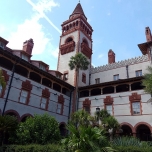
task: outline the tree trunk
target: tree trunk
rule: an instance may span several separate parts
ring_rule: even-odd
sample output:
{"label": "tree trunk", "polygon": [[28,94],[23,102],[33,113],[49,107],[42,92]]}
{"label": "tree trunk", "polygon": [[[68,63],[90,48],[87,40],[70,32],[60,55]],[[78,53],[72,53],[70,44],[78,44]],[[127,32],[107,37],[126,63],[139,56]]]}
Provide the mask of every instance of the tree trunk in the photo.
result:
{"label": "tree trunk", "polygon": [[76,81],[75,90],[74,101],[75,99],[73,111],[74,112],[78,110],[78,89],[79,75],[79,69],[76,69]]}

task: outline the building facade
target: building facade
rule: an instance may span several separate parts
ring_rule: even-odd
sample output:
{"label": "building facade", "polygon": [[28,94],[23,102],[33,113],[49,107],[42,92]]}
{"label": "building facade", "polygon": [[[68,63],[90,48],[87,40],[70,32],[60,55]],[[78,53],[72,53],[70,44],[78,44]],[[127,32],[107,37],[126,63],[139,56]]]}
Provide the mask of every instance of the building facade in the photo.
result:
{"label": "building facade", "polygon": [[[152,131],[152,107],[151,103],[147,103],[147,101],[152,95],[145,93],[141,84],[143,78],[142,74],[147,72],[146,69],[151,63],[151,56],[152,38],[150,29],[147,26],[145,30],[146,38],[146,42],[138,45],[142,53],[142,56],[118,62],[115,62],[115,54],[111,49],[107,54],[108,64],[95,68],[91,66],[91,61],[93,52],[92,49],[92,36],[93,30],[91,26],[88,22],[80,3],[78,3],[72,14],[69,17],[62,25],[62,33],[60,38],[57,70],[50,70],[49,67],[45,62],[31,59],[34,43],[32,39],[25,41],[21,50],[14,50],[7,47],[8,41],[0,37],[0,66],[3,72],[7,86],[3,90],[0,85],[0,105],[1,113],[15,115],[19,121],[25,121],[27,116],[34,116],[34,114],[42,114],[46,112],[53,116],[60,123],[60,127],[63,129],[69,118],[71,112],[74,112],[74,105],[78,105],[78,109],[85,109],[93,116],[97,109],[107,109],[109,113],[115,117],[122,127],[124,134],[137,136],[144,140],[150,140]],[[87,71],[79,70],[79,80],[76,79],[76,70],[71,71],[68,65],[70,58],[79,52],[85,55],[90,63]],[[77,83],[79,87],[79,100],[74,99],[76,93],[74,89]]]}

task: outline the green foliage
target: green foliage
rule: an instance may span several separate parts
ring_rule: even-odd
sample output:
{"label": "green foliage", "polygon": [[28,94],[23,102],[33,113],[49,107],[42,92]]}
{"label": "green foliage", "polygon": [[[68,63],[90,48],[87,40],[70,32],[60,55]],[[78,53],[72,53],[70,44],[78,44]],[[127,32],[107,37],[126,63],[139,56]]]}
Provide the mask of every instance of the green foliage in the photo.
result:
{"label": "green foliage", "polygon": [[13,140],[15,140],[17,144],[28,144],[32,143],[39,144],[43,144],[52,143],[60,140],[60,133],[58,123],[54,118],[47,114],[43,114],[45,115],[34,115],[33,119],[32,117],[27,118],[25,122],[21,122],[19,125],[17,130],[16,131],[16,135],[17,137]]}
{"label": "green foliage", "polygon": [[140,143],[139,139],[133,137],[123,136],[122,137],[118,137],[113,139],[112,144],[112,146],[115,146],[113,147],[117,146],[121,146],[125,147],[130,146],[135,146],[139,147],[141,145],[141,141]]}
{"label": "green foliage", "polygon": [[89,62],[85,56],[81,53],[77,53],[76,55],[71,57],[69,63],[70,70],[76,69],[77,70],[81,69],[82,70],[87,70],[88,68]]}
{"label": "green foliage", "polygon": [[0,71],[0,86],[2,86],[2,88],[5,88],[6,84],[5,79],[3,75],[1,68]]}
{"label": "green foliage", "polygon": [[64,145],[64,149],[65,151],[74,152],[100,152],[104,151],[106,152],[110,152],[115,151],[112,148],[108,147],[109,145],[107,140],[103,133],[104,131],[96,127],[94,128],[90,126],[87,127],[83,126],[79,126],[79,128],[75,128],[77,127],[69,123],[68,127],[67,127],[70,132],[70,134],[68,138],[62,140],[62,144]]}
{"label": "green foliage", "polygon": [[51,144],[47,145],[13,145],[0,147],[0,152],[5,152],[3,151],[10,152],[63,152],[62,146],[58,144]]}
{"label": "green foliage", "polygon": [[72,112],[70,123],[72,123],[74,125],[87,127],[91,125],[91,120],[93,119],[90,115],[89,113],[84,110],[79,110],[77,112],[73,113]]}
{"label": "green foliage", "polygon": [[142,82],[142,85],[145,86],[144,90],[146,90],[144,91],[151,94],[152,92],[152,67],[150,66],[149,65],[147,69],[148,73],[144,74],[144,78]]}
{"label": "green foliage", "polygon": [[105,118],[109,117],[110,115],[106,109],[104,109],[100,110],[100,111],[95,113],[95,115],[97,119],[97,120],[101,120],[101,121]]}
{"label": "green foliage", "polygon": [[119,146],[114,148],[119,152],[152,152],[152,147],[148,147],[146,148],[142,147],[130,146],[125,147],[123,146]]}
{"label": "green foliage", "polygon": [[18,124],[17,118],[13,116],[7,115],[3,115],[5,116],[0,116],[0,143],[2,146],[5,140],[6,135],[9,135],[13,133],[13,131],[14,133],[16,129]]}

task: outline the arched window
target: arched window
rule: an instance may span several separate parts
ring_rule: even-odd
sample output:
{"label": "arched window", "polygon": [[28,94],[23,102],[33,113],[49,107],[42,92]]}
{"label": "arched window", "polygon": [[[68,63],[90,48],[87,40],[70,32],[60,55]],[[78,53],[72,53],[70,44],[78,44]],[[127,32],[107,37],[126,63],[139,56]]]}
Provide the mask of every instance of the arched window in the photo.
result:
{"label": "arched window", "polygon": [[72,37],[68,37],[65,42],[66,43],[72,42],[73,41]]}

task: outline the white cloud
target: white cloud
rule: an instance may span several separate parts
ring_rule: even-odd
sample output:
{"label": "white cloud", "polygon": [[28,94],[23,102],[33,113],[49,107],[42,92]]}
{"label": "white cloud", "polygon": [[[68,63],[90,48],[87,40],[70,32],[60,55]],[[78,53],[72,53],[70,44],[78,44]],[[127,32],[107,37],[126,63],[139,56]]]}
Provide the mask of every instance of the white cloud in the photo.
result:
{"label": "white cloud", "polygon": [[40,54],[45,50],[47,43],[48,45],[49,40],[45,35],[45,34],[42,29],[43,28],[41,24],[39,24],[38,19],[39,21],[39,16],[36,15],[30,19],[26,19],[22,24],[18,25],[17,31],[11,33],[9,39],[8,37],[9,42],[8,46],[13,49],[22,49],[23,42],[31,38],[34,40],[34,47],[32,52],[33,56],[35,54]]}
{"label": "white cloud", "polygon": [[45,12],[50,11],[51,11],[51,8],[54,7],[59,6],[59,4],[54,2],[54,0],[38,0],[40,1],[36,4],[35,4],[30,0],[26,0],[33,8],[33,9],[37,11],[41,17],[46,19],[51,26],[53,27],[61,34],[60,28],[59,30],[58,27],[55,25],[54,24],[45,14]]}
{"label": "white cloud", "polygon": [[[40,19],[43,18],[47,19],[47,16],[45,16],[44,12],[51,11],[53,6],[54,7],[59,6],[58,4],[53,1],[55,0],[38,0],[38,3],[34,4],[31,0],[28,0],[26,1],[32,5],[34,10],[36,10],[33,15],[30,19],[26,19],[23,23],[18,25],[16,31],[11,33],[9,39],[8,37],[9,42],[8,47],[12,48],[13,49],[17,49],[21,50],[23,45],[23,43],[24,41],[29,39],[32,38],[34,42],[34,47],[32,52],[33,56],[35,54],[41,54],[45,52],[47,52],[51,49],[47,46],[49,46],[53,47],[50,41],[50,35],[49,38],[48,38],[43,30],[43,27],[39,22]],[[57,49],[54,49],[56,50],[50,52],[54,57],[57,57]],[[51,22],[53,27],[56,28],[57,31],[60,32],[54,24],[48,19],[48,22]]]}
{"label": "white cloud", "polygon": [[105,55],[102,54],[101,53],[98,57],[99,60],[101,58]]}
{"label": "white cloud", "polygon": [[58,46],[55,50],[50,52],[52,56],[55,56],[53,57],[58,58],[59,49]]}

